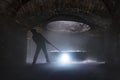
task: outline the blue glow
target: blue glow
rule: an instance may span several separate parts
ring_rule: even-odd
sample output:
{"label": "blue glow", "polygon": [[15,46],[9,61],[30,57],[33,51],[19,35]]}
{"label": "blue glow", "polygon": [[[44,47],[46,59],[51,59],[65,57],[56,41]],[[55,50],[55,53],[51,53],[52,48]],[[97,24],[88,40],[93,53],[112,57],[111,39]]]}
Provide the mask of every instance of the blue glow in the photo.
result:
{"label": "blue glow", "polygon": [[58,59],[58,62],[63,64],[67,63],[67,64],[71,62],[71,58],[69,54],[67,53],[62,53]]}

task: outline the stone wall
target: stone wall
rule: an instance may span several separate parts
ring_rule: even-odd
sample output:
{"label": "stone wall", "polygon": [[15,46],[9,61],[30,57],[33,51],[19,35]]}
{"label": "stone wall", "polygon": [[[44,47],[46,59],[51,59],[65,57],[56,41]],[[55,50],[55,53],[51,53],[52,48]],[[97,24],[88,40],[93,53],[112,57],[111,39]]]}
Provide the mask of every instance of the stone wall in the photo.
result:
{"label": "stone wall", "polygon": [[10,65],[8,64],[12,65],[10,64],[15,64],[19,65],[24,64],[25,60],[26,52],[26,33],[25,29],[22,25],[18,25],[15,21],[15,19],[11,17],[7,17],[3,16],[5,17],[0,17],[0,34],[1,32],[0,36],[1,34],[0,45],[0,63]]}

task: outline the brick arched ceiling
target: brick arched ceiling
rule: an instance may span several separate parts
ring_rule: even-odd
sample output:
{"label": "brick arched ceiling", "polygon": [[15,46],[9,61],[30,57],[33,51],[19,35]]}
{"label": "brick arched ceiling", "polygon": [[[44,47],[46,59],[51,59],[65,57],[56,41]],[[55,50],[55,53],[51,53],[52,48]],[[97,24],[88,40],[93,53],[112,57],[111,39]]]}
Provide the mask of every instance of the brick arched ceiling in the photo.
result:
{"label": "brick arched ceiling", "polygon": [[[0,15],[6,15],[16,17],[18,19],[26,19],[29,23],[35,24],[34,21],[34,20],[38,20],[39,22],[36,21],[36,24],[50,18],[55,15],[61,14],[70,15],[71,17],[71,14],[76,16],[77,15],[81,18],[85,20],[89,23],[94,23],[95,25],[104,26],[109,25],[110,21],[109,22],[109,18],[111,18],[111,14],[113,16],[119,16],[119,11],[120,13],[119,6],[120,1],[118,0],[1,0],[0,3]],[[39,20],[38,17],[39,16],[40,19]],[[29,18],[27,17],[28,15],[29,17]],[[33,19],[33,23],[32,21]]]}
{"label": "brick arched ceiling", "polygon": [[86,13],[91,13],[98,14],[102,15],[100,14],[106,15],[107,10],[103,2],[104,1],[98,0],[2,0],[0,5],[1,7],[1,13],[11,14],[12,16],[12,14],[15,15],[15,13],[18,14],[33,13],[31,12],[38,11],[43,12],[48,11],[52,11],[60,9],[74,9],[82,11]]}

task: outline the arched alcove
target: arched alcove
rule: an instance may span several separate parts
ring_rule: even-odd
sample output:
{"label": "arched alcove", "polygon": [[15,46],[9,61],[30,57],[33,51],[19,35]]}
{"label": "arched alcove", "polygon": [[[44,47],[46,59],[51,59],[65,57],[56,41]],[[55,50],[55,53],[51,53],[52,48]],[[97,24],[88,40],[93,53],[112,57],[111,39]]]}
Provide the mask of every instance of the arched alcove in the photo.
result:
{"label": "arched alcove", "polygon": [[[93,40],[93,36],[91,39],[91,26],[88,25],[84,23],[80,22],[73,21],[59,20],[60,21],[56,20],[58,21],[53,21],[46,24],[45,24],[44,28],[43,26],[34,27],[34,29],[36,29],[38,33],[41,33],[48,41],[54,45],[55,46],[52,46],[48,44],[46,44],[48,55],[50,59],[50,60],[54,62],[55,60],[56,55],[58,55],[55,53],[58,53],[58,50],[55,49],[57,48],[63,52],[75,53],[76,55],[76,52],[79,57],[81,57],[78,55],[84,54],[86,55],[85,58],[93,57],[94,59],[98,57],[96,56],[99,55],[100,51],[100,50],[102,50],[98,48],[102,46],[97,47],[95,47],[101,43],[101,40],[95,39],[94,38],[94,42],[92,40]],[[27,33],[27,50],[26,63],[30,63],[30,65],[33,61],[33,59],[35,52],[36,48],[36,44],[34,42],[32,38],[32,34],[29,29],[29,31]],[[36,63],[46,63],[46,61],[43,51],[41,50],[40,52]],[[93,45],[91,49],[94,52],[94,51],[98,50],[97,52],[99,52],[95,55],[94,53],[91,54],[92,53],[88,52],[88,48],[90,48],[91,42],[93,43],[95,42],[96,44]],[[94,48],[93,50],[92,48]],[[94,49],[95,49],[97,49],[95,50]]]}

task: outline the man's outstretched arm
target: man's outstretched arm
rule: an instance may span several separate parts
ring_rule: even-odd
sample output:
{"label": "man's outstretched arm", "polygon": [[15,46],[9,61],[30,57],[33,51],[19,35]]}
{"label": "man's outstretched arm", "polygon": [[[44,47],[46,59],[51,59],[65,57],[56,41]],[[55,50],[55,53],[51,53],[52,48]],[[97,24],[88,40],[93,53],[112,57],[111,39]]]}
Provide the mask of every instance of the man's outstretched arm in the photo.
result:
{"label": "man's outstretched arm", "polygon": [[55,48],[59,51],[62,52],[60,50],[47,40],[46,41],[46,42]]}
{"label": "man's outstretched arm", "polygon": [[48,42],[48,44],[52,45],[46,38],[45,40],[47,44]]}

